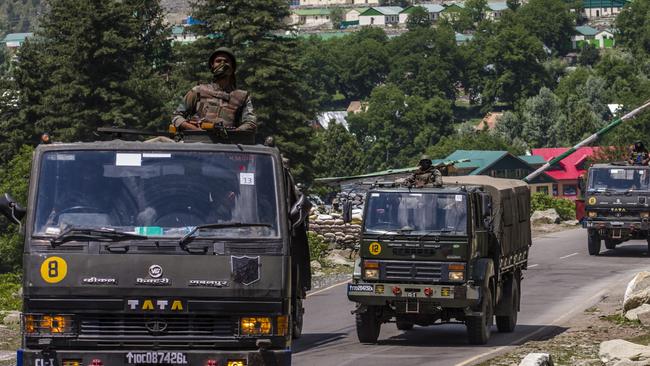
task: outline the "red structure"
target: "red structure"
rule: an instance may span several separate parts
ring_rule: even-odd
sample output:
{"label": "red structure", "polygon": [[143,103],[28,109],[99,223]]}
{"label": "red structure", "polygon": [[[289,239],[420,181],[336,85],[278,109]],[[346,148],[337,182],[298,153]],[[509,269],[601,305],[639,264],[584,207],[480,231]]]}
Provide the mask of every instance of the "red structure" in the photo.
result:
{"label": "red structure", "polygon": [[[587,163],[588,158],[598,151],[599,147],[581,147],[575,152],[557,164],[549,168],[545,173],[557,180],[557,184],[553,184],[552,195],[558,197],[575,200],[581,196],[578,187],[578,181],[581,175],[586,172],[588,168]],[[544,160],[549,161],[567,151],[570,148],[538,148],[532,150],[532,155],[541,156]]]}

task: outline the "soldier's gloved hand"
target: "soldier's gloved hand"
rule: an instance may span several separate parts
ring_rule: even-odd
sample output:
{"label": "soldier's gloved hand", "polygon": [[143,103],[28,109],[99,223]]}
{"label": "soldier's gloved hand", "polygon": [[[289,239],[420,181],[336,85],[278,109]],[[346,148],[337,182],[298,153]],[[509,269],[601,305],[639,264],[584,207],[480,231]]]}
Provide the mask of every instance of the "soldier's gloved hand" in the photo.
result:
{"label": "soldier's gloved hand", "polygon": [[180,127],[185,130],[201,130],[200,125],[198,121],[184,121],[181,125]]}

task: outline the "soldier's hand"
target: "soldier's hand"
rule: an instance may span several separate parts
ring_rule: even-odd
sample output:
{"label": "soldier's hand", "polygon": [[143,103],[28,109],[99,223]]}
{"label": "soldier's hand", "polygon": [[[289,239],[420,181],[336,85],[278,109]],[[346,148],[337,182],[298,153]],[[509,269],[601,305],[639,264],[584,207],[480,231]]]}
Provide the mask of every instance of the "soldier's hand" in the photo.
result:
{"label": "soldier's hand", "polygon": [[185,130],[201,130],[200,126],[198,121],[186,121],[181,124],[181,128]]}

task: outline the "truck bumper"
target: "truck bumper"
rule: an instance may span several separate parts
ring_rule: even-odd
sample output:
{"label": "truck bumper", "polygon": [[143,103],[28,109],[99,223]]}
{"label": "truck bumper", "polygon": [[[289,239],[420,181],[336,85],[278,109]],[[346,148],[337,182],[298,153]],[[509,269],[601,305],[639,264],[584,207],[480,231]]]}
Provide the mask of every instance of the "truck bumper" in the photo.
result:
{"label": "truck bumper", "polygon": [[650,223],[645,219],[642,221],[602,221],[590,220],[588,219],[583,221],[583,227],[587,229],[597,230],[602,238],[608,238],[625,240],[632,239],[644,239],[648,237],[648,233],[650,229]]}
{"label": "truck bumper", "polygon": [[214,360],[218,366],[227,366],[229,361],[243,361],[246,366],[264,366],[268,365],[291,366],[291,350],[269,350],[262,353],[257,350],[243,351],[239,350],[225,351],[219,351],[203,350],[199,351],[141,350],[108,351],[104,350],[99,351],[81,350],[52,350],[46,353],[40,350],[26,350],[22,349],[17,352],[17,365],[26,366],[66,366],[71,365],[88,366],[95,360],[100,360],[104,366],[119,366],[136,365],[140,366],[151,365],[174,365],[201,366],[208,365],[208,360]]}
{"label": "truck bumper", "polygon": [[[347,294],[350,300],[361,304],[378,306],[393,305],[398,312],[414,312],[416,305],[419,312],[431,312],[431,308],[465,308],[479,303],[479,288],[467,285],[437,285],[415,284],[377,283],[358,282],[348,284]],[[399,294],[392,291],[396,286],[400,289]]]}

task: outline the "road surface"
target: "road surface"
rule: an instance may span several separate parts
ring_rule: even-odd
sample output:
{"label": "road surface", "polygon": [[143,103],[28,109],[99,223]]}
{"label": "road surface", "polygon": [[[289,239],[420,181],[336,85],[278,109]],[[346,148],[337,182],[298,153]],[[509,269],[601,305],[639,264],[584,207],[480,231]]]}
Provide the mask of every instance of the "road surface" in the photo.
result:
{"label": "road surface", "polygon": [[305,320],[302,338],[294,343],[293,364],[299,366],[391,366],[400,364],[413,365],[458,366],[471,365],[504,351],[510,346],[521,344],[529,339],[538,339],[562,332],[564,322],[573,315],[597,303],[607,288],[614,286],[624,286],[636,272],[646,269],[650,261],[647,255],[647,245],[645,241],[631,241],[618,246],[615,251],[606,250],[603,245],[600,256],[589,256],[587,252],[586,231],[581,228],[548,235],[534,239],[529,258],[529,269],[525,271],[522,286],[521,310],[516,331],[508,334],[498,333],[495,326],[488,346],[470,346],[467,342],[465,325],[455,324],[421,327],[405,332],[397,330],[393,323],[383,324],[377,345],[363,345],[358,342],[352,312],[354,305],[346,298],[346,285],[340,284],[309,294],[306,304]]}

